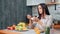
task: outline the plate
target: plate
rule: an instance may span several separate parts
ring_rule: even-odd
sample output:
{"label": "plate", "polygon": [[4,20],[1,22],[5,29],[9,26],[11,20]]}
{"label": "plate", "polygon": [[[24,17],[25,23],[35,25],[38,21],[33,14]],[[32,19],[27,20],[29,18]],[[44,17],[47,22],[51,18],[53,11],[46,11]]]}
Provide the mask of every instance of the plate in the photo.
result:
{"label": "plate", "polygon": [[29,30],[27,30],[16,30],[14,31],[25,32]]}

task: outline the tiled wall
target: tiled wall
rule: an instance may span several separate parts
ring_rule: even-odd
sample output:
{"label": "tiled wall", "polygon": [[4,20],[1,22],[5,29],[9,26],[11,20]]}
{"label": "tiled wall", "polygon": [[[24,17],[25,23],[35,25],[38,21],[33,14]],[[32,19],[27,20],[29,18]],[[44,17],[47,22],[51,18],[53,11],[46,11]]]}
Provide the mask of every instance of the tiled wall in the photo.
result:
{"label": "tiled wall", "polygon": [[[48,6],[49,10],[51,14],[52,16],[53,14],[53,18],[57,20],[60,20],[60,4],[56,4],[56,11],[55,9],[55,5]],[[60,2],[60,0],[56,0],[56,2]]]}

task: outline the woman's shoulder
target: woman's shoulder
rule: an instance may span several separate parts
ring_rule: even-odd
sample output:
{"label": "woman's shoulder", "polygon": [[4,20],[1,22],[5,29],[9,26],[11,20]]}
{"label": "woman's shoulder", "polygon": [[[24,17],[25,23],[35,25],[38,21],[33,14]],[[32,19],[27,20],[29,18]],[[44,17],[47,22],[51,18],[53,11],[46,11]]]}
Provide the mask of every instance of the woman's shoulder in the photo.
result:
{"label": "woman's shoulder", "polygon": [[53,18],[52,15],[48,15],[47,14],[48,18]]}
{"label": "woman's shoulder", "polygon": [[49,15],[49,17],[52,17],[52,15]]}

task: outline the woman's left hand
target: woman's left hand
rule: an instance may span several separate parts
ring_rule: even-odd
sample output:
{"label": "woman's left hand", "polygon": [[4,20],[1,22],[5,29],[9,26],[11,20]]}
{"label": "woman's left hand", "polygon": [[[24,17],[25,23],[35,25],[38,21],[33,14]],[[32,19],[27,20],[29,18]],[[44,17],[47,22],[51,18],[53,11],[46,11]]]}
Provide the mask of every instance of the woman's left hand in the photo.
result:
{"label": "woman's left hand", "polygon": [[42,24],[41,20],[38,20],[40,19],[36,17],[35,19],[38,24],[42,25],[43,23]]}
{"label": "woman's left hand", "polygon": [[35,17],[35,21],[37,22],[40,21],[38,17]]}

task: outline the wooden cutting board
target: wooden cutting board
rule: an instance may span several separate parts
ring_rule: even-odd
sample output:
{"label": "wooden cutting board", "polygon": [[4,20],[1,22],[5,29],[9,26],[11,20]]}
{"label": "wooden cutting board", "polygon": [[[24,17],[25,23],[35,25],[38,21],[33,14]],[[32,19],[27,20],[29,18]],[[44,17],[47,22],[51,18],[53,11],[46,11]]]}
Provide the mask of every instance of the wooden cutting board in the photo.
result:
{"label": "wooden cutting board", "polygon": [[0,30],[0,34],[22,34],[19,32],[14,32],[7,30]]}

